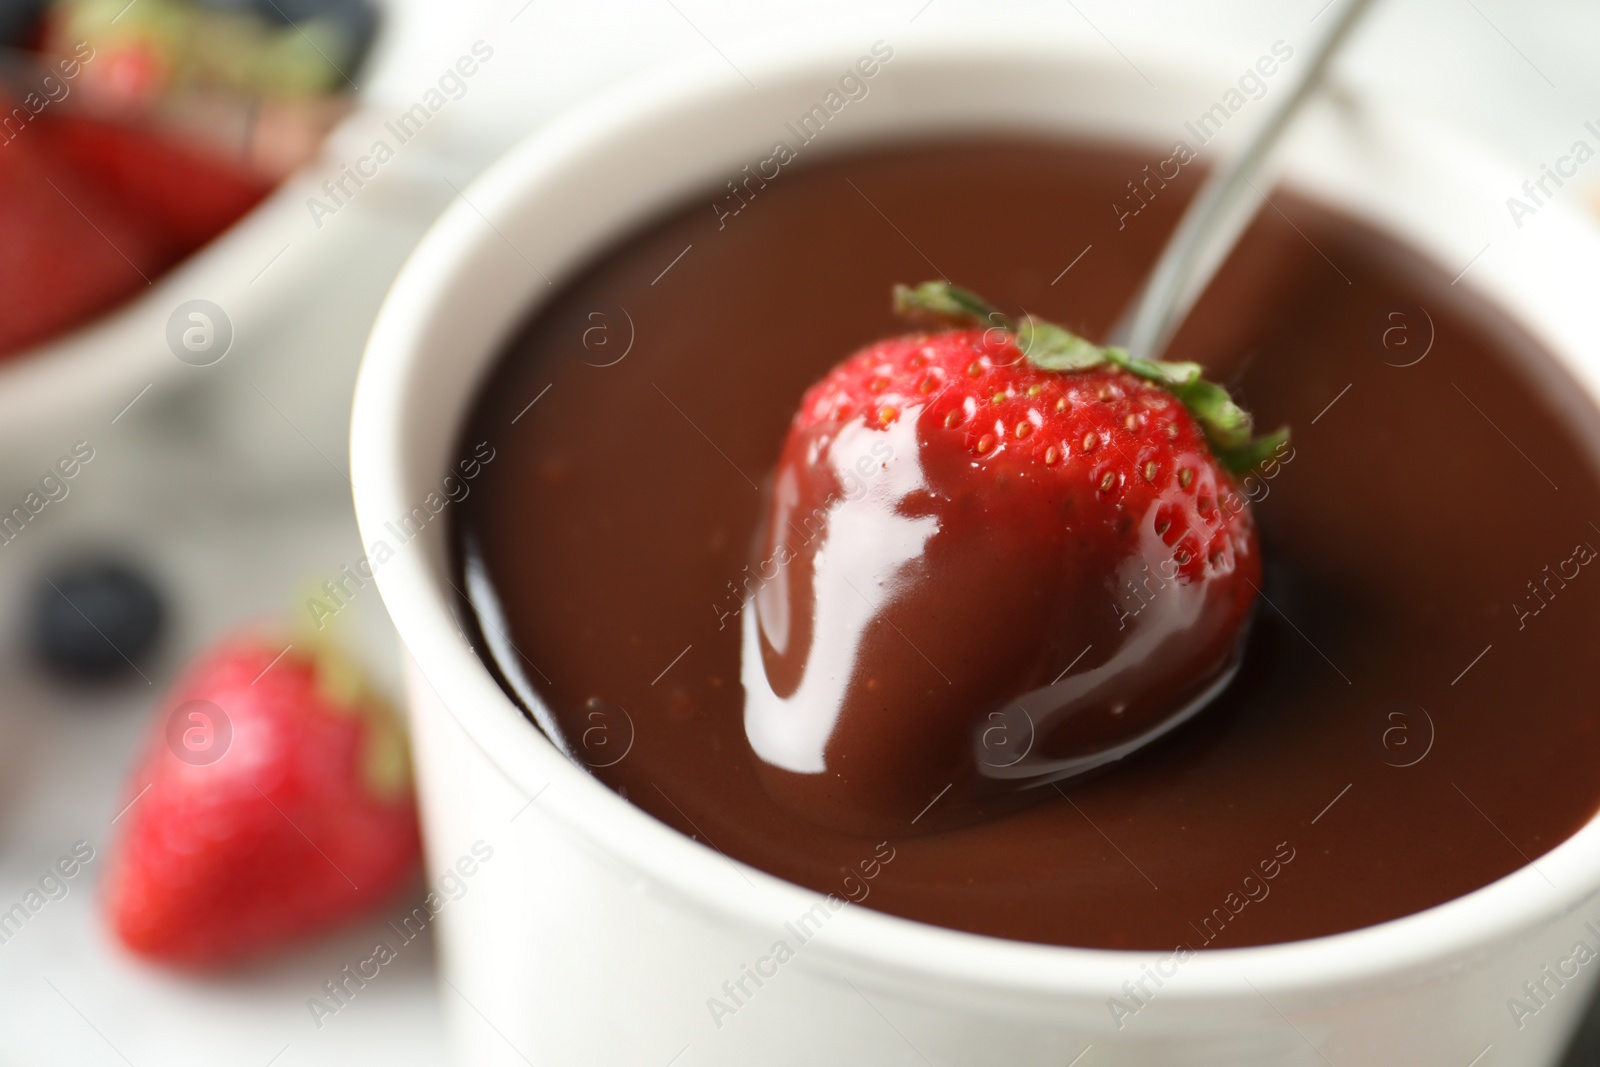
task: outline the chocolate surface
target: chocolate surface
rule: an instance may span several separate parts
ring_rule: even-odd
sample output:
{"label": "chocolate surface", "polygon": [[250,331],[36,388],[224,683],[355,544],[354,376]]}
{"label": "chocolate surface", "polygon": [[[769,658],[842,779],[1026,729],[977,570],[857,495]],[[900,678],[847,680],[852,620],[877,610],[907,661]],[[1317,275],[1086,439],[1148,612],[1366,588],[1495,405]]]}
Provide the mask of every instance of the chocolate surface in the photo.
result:
{"label": "chocolate surface", "polygon": [[1436,266],[1346,218],[1287,194],[1275,194],[1168,354],[1228,381],[1262,426],[1292,425],[1293,453],[1246,484],[1260,533],[1266,580],[1240,671],[1212,706],[1152,747],[999,818],[930,833],[908,813],[903,833],[860,836],[820,827],[772,800],[744,731],[739,635],[761,496],[800,394],[835,363],[867,342],[904,331],[887,306],[890,285],[940,275],[1095,338],[1116,319],[1195,185],[1193,166],[1129,214],[1128,188],[1148,159],[1092,146],[1014,141],[964,141],[887,150],[788,168],[728,218],[697,202],[604,255],[530,318],[486,383],[461,440],[491,442],[501,456],[482,472],[453,526],[467,629],[507,687],[549,734],[611,787],[672,827],[778,876],[906,917],[1003,937],[1112,948],[1235,947],[1345,931],[1443,902],[1537,860],[1600,809],[1600,777],[1590,766],[1600,724],[1581,667],[1599,641],[1600,450],[1588,401],[1526,334]]}

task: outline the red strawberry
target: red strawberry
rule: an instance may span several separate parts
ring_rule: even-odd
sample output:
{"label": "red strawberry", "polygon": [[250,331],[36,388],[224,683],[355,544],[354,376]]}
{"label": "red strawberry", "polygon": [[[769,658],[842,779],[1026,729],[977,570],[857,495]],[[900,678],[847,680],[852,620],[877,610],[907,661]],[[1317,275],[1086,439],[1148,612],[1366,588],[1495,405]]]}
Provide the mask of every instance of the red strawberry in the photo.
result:
{"label": "red strawberry", "polygon": [[127,210],[148,220],[166,234],[183,254],[208,242],[252,208],[270,191],[270,184],[231,161],[153,129],[70,114],[40,124],[40,134],[54,157],[103,188]]}
{"label": "red strawberry", "polygon": [[945,786],[959,785],[918,828],[971,818],[975,808],[1016,802],[1017,787],[1057,779],[1120,756],[1198,709],[1232,677],[1262,567],[1251,512],[1231,473],[1248,468],[1286,443],[1284,433],[1252,442],[1249,418],[1192,365],[1137,361],[1034,319],[1013,324],[961,289],[933,283],[896,293],[901,308],[985,326],[898,337],[870,346],[843,362],[805,394],[781,452],[758,542],[754,609],[744,616],[745,726],[766,782],[777,798],[818,821],[864,832],[902,831]]}
{"label": "red strawberry", "polygon": [[389,898],[418,865],[419,835],[405,739],[392,714],[355,673],[326,652],[306,654],[296,645],[278,659],[282,646],[254,636],[239,636],[204,655],[170,694],[142,762],[129,782],[129,802],[105,885],[111,923],[122,941],[135,952],[164,962],[197,967],[231,963],[339,923]]}
{"label": "red strawberry", "polygon": [[[7,140],[0,138],[0,279],[0,357],[48,339],[91,318],[144,289],[173,263],[218,235],[264,197],[271,186],[237,166],[149,130],[79,116],[46,114]],[[0,113],[11,114],[8,100],[0,95]]]}
{"label": "red strawberry", "polygon": [[[148,282],[177,257],[162,234],[146,220],[125,208],[113,195],[48,153],[38,123],[25,127],[14,139],[0,142],[0,295],[0,357],[44,340],[146,288]],[[0,94],[0,113],[11,114],[4,96]]]}

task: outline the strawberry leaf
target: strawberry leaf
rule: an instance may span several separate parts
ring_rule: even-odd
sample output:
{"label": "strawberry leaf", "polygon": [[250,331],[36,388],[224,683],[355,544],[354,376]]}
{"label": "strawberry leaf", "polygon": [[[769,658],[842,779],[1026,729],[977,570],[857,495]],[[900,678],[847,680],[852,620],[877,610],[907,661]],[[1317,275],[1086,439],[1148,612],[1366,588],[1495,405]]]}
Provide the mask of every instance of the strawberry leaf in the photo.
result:
{"label": "strawberry leaf", "polygon": [[1186,386],[1201,379],[1202,369],[1197,363],[1154,361],[1128,358],[1124,349],[1112,348],[1106,350],[1111,361],[1133,373],[1170,389]]}
{"label": "strawberry leaf", "polygon": [[1053,371],[1067,371],[1084,370],[1107,362],[1108,354],[1106,350],[1056,325],[1027,316],[1016,329],[1017,344],[1031,363],[1043,369]]}
{"label": "strawberry leaf", "polygon": [[1214,450],[1225,467],[1237,475],[1244,475],[1274,455],[1289,438],[1288,427],[1281,427],[1272,433],[1254,438],[1234,449]]}
{"label": "strawberry leaf", "polygon": [[1000,326],[1008,330],[1015,328],[1009,319],[977,295],[943,281],[924,282],[914,288],[898,284],[893,288],[893,306],[896,313],[911,318],[930,318],[949,325],[962,326]]}
{"label": "strawberry leaf", "polygon": [[1223,387],[1201,379],[1173,389],[1174,393],[1205,431],[1208,439],[1216,450],[1234,450],[1248,443],[1251,437],[1252,421],[1250,415],[1236,405]]}

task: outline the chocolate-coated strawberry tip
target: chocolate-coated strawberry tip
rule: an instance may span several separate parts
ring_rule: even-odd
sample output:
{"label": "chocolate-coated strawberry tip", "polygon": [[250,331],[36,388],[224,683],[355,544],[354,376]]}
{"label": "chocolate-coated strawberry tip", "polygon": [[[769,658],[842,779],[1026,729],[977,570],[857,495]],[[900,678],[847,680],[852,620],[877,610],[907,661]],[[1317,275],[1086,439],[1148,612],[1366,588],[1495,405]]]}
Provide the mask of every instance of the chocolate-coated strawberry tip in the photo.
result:
{"label": "chocolate-coated strawberry tip", "polygon": [[1043,370],[1068,374],[1112,365],[1153,383],[1173,394],[1185,407],[1202,430],[1212,453],[1231,473],[1242,475],[1289,441],[1287,426],[1261,437],[1253,436],[1253,417],[1234,402],[1224,386],[1205,380],[1201,366],[1193,362],[1148,360],[1130,357],[1124,348],[1098,345],[1056,324],[1029,315],[1014,321],[976,294],[944,281],[927,281],[913,287],[894,285],[891,298],[895,312],[913,319],[931,320],[951,328],[978,327],[1007,331],[1029,362]]}

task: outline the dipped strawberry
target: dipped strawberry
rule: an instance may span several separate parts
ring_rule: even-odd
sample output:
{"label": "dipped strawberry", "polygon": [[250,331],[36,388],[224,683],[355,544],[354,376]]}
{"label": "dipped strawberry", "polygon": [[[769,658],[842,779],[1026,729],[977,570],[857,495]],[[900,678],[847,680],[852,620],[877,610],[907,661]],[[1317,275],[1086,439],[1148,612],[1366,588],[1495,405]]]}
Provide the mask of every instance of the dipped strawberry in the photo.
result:
{"label": "dipped strawberry", "polygon": [[1192,364],[1139,361],[1036,319],[1011,322],[970,294],[941,282],[895,292],[899,308],[957,326],[885,340],[850,356],[804,395],[777,462],[756,549],[754,610],[742,613],[746,732],[769,790],[783,803],[820,823],[870,833],[936,828],[1018,800],[1021,788],[1067,777],[1124,756],[1199,711],[1234,673],[1260,581],[1261,561],[1252,515],[1234,477],[1285,445],[1285,433],[1253,439],[1250,418]]}
{"label": "dipped strawberry", "polygon": [[196,662],[166,699],[145,753],[131,779],[105,888],[111,925],[124,944],[142,956],[185,967],[210,967],[246,959],[346,921],[391,897],[418,865],[419,835],[406,741],[392,713],[354,670],[326,649],[305,650],[245,634],[226,642]]}

